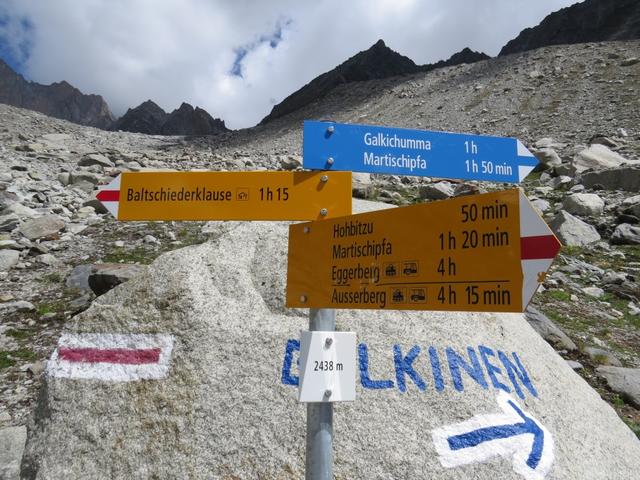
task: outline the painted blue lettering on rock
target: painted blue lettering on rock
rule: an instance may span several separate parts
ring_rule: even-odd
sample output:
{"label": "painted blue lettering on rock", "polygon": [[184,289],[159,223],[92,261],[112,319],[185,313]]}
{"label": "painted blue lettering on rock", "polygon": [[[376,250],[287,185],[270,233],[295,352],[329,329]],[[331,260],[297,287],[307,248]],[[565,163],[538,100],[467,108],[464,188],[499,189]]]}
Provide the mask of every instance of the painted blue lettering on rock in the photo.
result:
{"label": "painted blue lettering on rock", "polygon": [[442,374],[441,366],[439,357],[436,348],[430,345],[429,349],[429,354],[432,371],[434,379],[435,385],[436,390],[440,392],[444,389],[444,382]]}
{"label": "painted blue lettering on rock", "polygon": [[405,375],[408,375],[422,392],[426,389],[426,385],[424,381],[413,367],[413,363],[420,352],[420,347],[416,345],[412,347],[408,354],[403,357],[400,346],[398,345],[394,345],[394,360],[397,384],[400,391],[405,392],[406,390]]}
{"label": "painted blue lettering on rock", "polygon": [[503,390],[508,393],[510,393],[509,387],[499,381],[496,375],[502,375],[502,370],[491,363],[488,356],[495,357],[494,351],[486,346],[481,345],[477,348],[479,348],[480,353],[486,369],[494,387]]}
{"label": "painted blue lettering on rock", "polygon": [[[373,354],[365,343],[359,343],[358,348],[358,361],[360,382],[363,388],[373,390],[384,390],[393,389],[396,385],[400,392],[407,392],[406,375],[410,378],[420,391],[426,391],[427,383],[415,368],[431,368],[434,390],[440,392],[448,385],[452,385],[459,392],[464,392],[463,377],[465,373],[474,381],[484,389],[491,388],[509,393],[514,392],[523,400],[526,393],[538,397],[537,391],[519,356],[514,352],[510,354],[480,344],[476,350],[472,347],[467,347],[467,356],[463,355],[451,347],[445,347],[443,356],[438,353],[438,348],[431,345],[428,349],[428,360],[422,361],[418,359],[421,349],[415,344],[404,357],[400,345],[392,345],[393,365],[389,362],[387,355],[380,357],[381,353]],[[281,383],[285,385],[299,386],[299,377],[295,374],[294,361],[299,362],[300,342],[296,339],[288,339],[286,346],[282,367]],[[386,368],[382,369],[390,377],[395,370],[396,381],[384,378],[378,379],[371,378],[370,367],[373,358],[375,362],[387,361]],[[377,367],[384,366],[376,363]],[[448,369],[443,365],[448,364]]]}
{"label": "painted blue lettering on rock", "polygon": [[369,362],[368,349],[365,343],[360,343],[358,348],[360,377],[361,383],[364,388],[371,389],[386,389],[393,388],[394,384],[392,380],[371,380],[369,373]]}
{"label": "painted blue lettering on rock", "polygon": [[475,350],[471,347],[467,347],[468,354],[471,361],[471,365],[460,355],[450,347],[446,347],[446,352],[450,371],[455,389],[462,392],[464,389],[460,367],[477,383],[485,389],[487,389],[488,385],[485,379],[481,364],[478,360]]}
{"label": "painted blue lettering on rock", "polygon": [[283,384],[288,385],[299,386],[299,377],[291,374],[291,369],[294,353],[295,352],[300,350],[300,344],[299,340],[295,339],[289,339],[287,342],[283,363],[281,380]]}
{"label": "painted blue lettering on rock", "polygon": [[498,357],[503,364],[513,385],[515,391],[520,398],[524,399],[525,397],[516,378],[516,375],[522,383],[534,397],[537,397],[537,392],[530,379],[527,372],[522,365],[519,358],[515,352],[511,352],[516,363],[515,364],[509,359],[505,353],[499,350],[498,353]]}

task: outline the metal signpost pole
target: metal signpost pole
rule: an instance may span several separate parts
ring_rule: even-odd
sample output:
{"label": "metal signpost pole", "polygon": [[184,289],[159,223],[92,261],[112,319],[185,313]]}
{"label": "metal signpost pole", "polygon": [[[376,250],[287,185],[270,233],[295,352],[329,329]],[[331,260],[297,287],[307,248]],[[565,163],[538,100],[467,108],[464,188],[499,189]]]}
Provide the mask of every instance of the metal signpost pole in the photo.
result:
{"label": "metal signpost pole", "polygon": [[[329,480],[333,479],[332,470],[332,448],[333,426],[333,402],[312,402],[307,404],[306,460],[306,480]],[[335,309],[310,309],[309,316],[309,331],[335,331],[336,321]],[[327,392],[326,397],[330,396],[331,392]]]}

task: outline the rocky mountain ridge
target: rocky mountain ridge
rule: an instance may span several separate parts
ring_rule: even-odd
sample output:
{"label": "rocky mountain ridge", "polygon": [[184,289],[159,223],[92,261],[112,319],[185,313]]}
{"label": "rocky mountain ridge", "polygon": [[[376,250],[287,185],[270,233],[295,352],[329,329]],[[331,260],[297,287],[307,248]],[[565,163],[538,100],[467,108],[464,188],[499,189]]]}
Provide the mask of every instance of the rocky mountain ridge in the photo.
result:
{"label": "rocky mountain ridge", "polygon": [[0,58],[0,103],[11,105],[40,112],[53,117],[84,125],[107,129],[113,122],[114,118],[107,104],[100,95],[86,95],[65,81],[54,83],[47,86],[27,81],[13,70]]}
{"label": "rocky mountain ridge", "polygon": [[147,100],[137,107],[129,110],[112,125],[111,130],[116,130],[153,135],[209,135],[222,133],[228,131],[223,120],[212,118],[205,110],[198,107],[194,108],[185,102],[179,108],[168,114],[151,100]]}
{"label": "rocky mountain ridge", "polygon": [[525,29],[514,39],[510,41],[501,49],[499,56],[511,54],[553,45],[619,40],[628,40],[640,38],[640,3],[635,0],[586,0],[551,13],[537,26]]}
{"label": "rocky mountain ridge", "polygon": [[470,63],[488,58],[484,53],[473,52],[468,47],[453,55],[447,60],[421,66],[416,64],[410,59],[392,50],[380,39],[373,46],[366,50],[358,53],[333,69],[320,75],[273,107],[269,115],[260,122],[261,125],[302,108],[307,105],[319,100],[336,87],[348,83],[395,77],[462,63]]}

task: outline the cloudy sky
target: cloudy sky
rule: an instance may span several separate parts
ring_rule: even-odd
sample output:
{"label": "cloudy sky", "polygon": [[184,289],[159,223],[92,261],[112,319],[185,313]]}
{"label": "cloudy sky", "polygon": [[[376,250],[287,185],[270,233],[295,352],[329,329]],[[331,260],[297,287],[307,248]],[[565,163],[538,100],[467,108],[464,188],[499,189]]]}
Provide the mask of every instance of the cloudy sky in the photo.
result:
{"label": "cloudy sky", "polygon": [[381,37],[389,47],[421,64],[442,60],[467,46],[493,56],[524,28],[533,26],[552,11],[573,4],[575,0],[274,0],[0,0],[0,56],[28,79],[46,84],[64,79],[85,92],[103,95],[116,116],[150,98],[169,112],[184,101],[204,108],[215,117],[221,117],[231,129],[252,126],[269,113],[271,107],[318,75],[334,67],[359,51],[367,49]]}

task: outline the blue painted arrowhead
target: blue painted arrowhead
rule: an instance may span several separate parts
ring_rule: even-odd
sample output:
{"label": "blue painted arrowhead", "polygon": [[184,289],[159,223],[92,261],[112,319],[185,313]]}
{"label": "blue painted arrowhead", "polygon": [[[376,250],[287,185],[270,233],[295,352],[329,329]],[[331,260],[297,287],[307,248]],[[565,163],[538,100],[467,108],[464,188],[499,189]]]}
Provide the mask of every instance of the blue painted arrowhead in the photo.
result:
{"label": "blue painted arrowhead", "polygon": [[518,414],[523,419],[522,423],[486,427],[471,431],[466,433],[448,437],[447,441],[451,450],[459,450],[476,446],[482,443],[493,440],[513,437],[525,434],[533,434],[534,437],[532,447],[526,463],[532,469],[536,469],[540,461],[542,455],[544,444],[544,432],[536,422],[531,418],[525,415],[523,411],[513,402],[509,399],[508,403]]}
{"label": "blue painted arrowhead", "polygon": [[513,138],[394,128],[364,125],[343,124],[331,122],[304,121],[303,162],[305,168],[323,170],[342,170],[360,172],[477,180],[512,183],[519,183],[532,171],[539,162],[527,148],[517,139]]}

